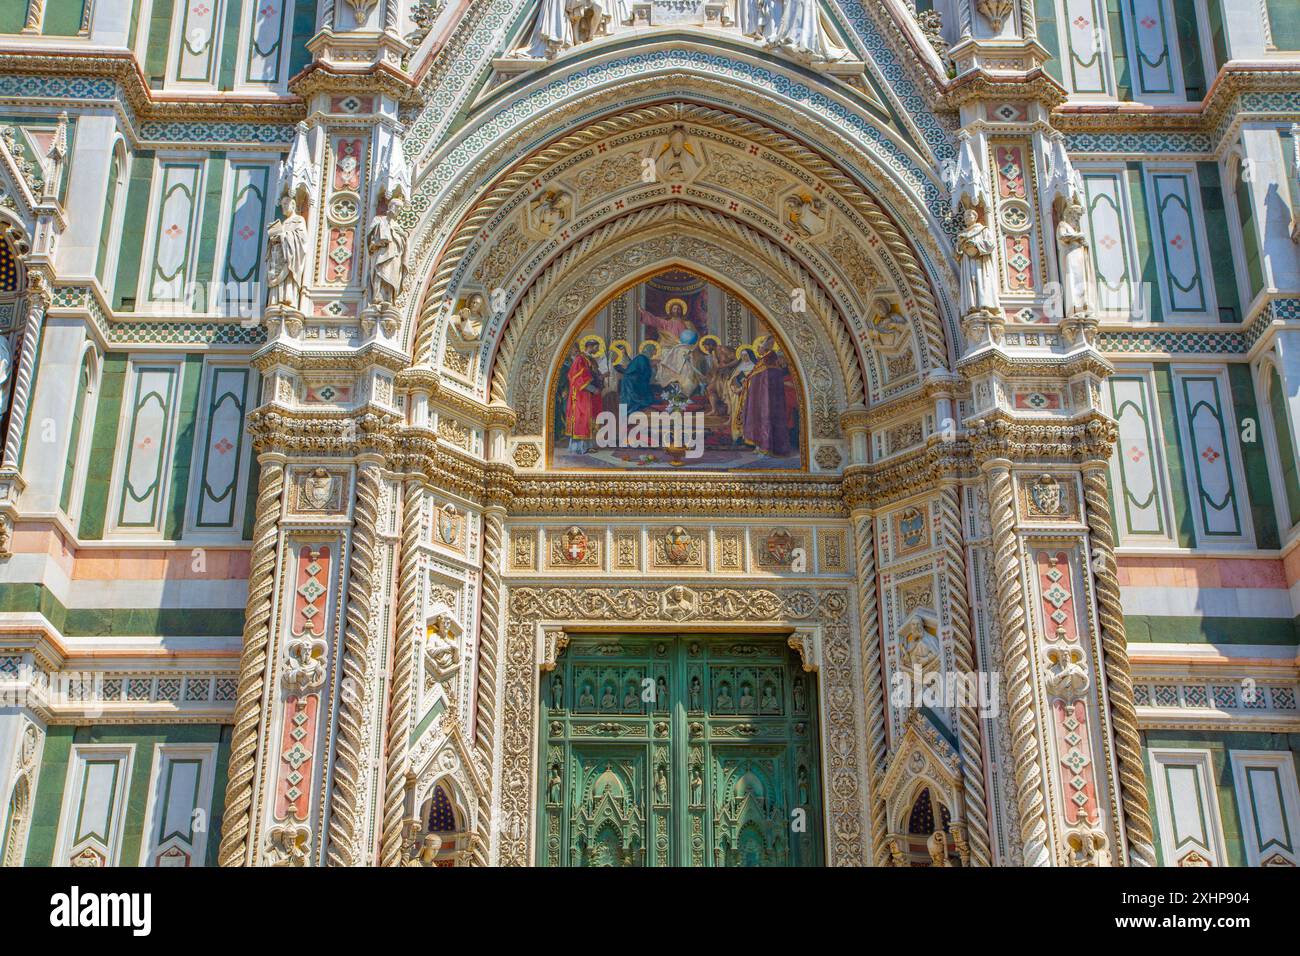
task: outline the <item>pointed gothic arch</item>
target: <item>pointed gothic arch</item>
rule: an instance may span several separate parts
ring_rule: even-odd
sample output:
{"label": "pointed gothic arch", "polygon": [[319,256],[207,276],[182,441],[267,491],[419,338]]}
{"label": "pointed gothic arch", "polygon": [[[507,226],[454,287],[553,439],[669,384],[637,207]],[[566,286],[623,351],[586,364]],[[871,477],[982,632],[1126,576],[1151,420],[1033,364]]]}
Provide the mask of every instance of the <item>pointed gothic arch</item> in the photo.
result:
{"label": "pointed gothic arch", "polygon": [[[869,193],[832,163],[784,133],[737,114],[674,100],[605,117],[557,140],[484,186],[445,242],[415,305],[408,305],[408,338],[417,363],[438,364],[445,333],[458,313],[477,305],[488,360],[495,360],[493,341],[509,338],[509,329],[562,265],[633,222],[660,215],[665,207],[690,210],[698,225],[768,248],[768,256],[787,259],[801,286],[834,308],[865,371],[867,403],[879,402],[907,390],[915,382],[887,383],[880,371],[882,348],[898,347],[898,327],[889,324],[901,316],[917,341],[915,379],[951,368],[960,345],[945,294],[946,263],[937,279],[930,266],[934,250],[920,250]],[[646,152],[636,168],[652,167],[659,144],[677,128],[696,138],[694,174],[687,182],[657,184],[662,188],[639,189],[632,165],[639,149]],[[759,170],[770,176],[767,202],[736,192],[734,179],[708,165],[716,155],[729,174]],[[564,212],[545,230],[531,222],[530,204],[550,196]],[[469,392],[482,401],[490,397],[485,381],[467,382]],[[494,371],[490,396],[500,398],[500,374]],[[488,361],[477,346],[479,374],[486,372]],[[586,162],[576,187],[571,172]],[[460,362],[462,375],[469,370],[469,358]],[[890,359],[896,373],[904,362]]]}

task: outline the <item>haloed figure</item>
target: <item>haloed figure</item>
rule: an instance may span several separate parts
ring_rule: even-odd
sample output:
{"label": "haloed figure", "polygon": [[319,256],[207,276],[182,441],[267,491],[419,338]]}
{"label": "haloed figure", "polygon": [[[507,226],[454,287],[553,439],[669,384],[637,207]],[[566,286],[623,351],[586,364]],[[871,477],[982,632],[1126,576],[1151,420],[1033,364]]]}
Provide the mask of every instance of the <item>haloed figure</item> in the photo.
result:
{"label": "haloed figure", "polygon": [[598,368],[594,353],[599,347],[596,342],[587,342],[586,352],[575,345],[568,371],[568,387],[565,424],[565,432],[569,438],[569,449],[575,453],[584,454],[590,451],[598,414],[601,410],[601,393],[603,386],[603,378]]}
{"label": "haloed figure", "polygon": [[760,355],[745,384],[743,423],[743,437],[763,456],[788,456],[792,450],[785,382],[788,368],[784,359],[776,349],[772,337],[767,335],[759,345]]}

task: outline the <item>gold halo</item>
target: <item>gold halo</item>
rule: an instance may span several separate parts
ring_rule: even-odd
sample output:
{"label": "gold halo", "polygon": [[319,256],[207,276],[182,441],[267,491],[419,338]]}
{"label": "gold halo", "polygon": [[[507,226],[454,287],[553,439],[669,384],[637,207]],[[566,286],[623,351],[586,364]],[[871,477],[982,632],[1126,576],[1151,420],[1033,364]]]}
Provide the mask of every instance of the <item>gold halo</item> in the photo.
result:
{"label": "gold halo", "polygon": [[658,342],[654,340],[645,340],[638,349],[638,355],[648,344],[654,348],[654,352],[653,359],[658,360],[662,350]]}
{"label": "gold halo", "polygon": [[689,309],[685,300],[678,298],[673,298],[668,300],[664,304],[664,312],[667,316],[671,311],[671,306],[675,303],[680,305],[684,316],[689,313]]}
{"label": "gold halo", "polygon": [[629,342],[625,339],[614,339],[608,345],[608,350],[612,357],[613,364],[619,364],[623,361],[631,357],[631,347]]}
{"label": "gold halo", "polygon": [[769,338],[772,344],[771,351],[776,352],[780,352],[779,342],[774,334],[770,333],[761,333],[748,345],[753,351],[756,359],[762,356],[762,352],[759,347],[759,343]]}
{"label": "gold halo", "polygon": [[587,354],[586,347],[589,342],[594,341],[598,343],[600,347],[596,357],[600,357],[605,354],[606,348],[604,340],[600,335],[593,333],[582,337],[578,341],[578,345],[580,350],[583,354]]}
{"label": "gold halo", "polygon": [[700,350],[704,351],[703,344],[711,339],[714,343],[715,349],[721,346],[722,342],[719,336],[715,334],[706,334],[705,336],[701,337],[697,345]]}

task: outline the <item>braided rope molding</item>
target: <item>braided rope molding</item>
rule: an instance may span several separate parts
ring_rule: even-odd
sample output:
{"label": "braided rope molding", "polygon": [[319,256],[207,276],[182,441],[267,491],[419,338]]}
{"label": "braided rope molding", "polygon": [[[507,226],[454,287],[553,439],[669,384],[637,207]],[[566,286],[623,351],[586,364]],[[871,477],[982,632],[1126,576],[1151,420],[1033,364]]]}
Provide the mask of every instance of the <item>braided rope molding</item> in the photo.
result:
{"label": "braided rope molding", "polygon": [[378,464],[368,460],[359,467],[355,489],[354,519],[351,538],[345,629],[342,650],[341,686],[331,787],[332,794],[328,827],[327,863],[331,866],[364,865],[358,850],[359,822],[364,809],[360,789],[364,784],[365,768],[367,701],[369,693],[368,652],[371,636],[371,602],[374,583],[375,537],[381,476]]}
{"label": "braided rope molding", "polygon": [[400,554],[401,568],[398,585],[398,609],[386,742],[386,784],[384,797],[381,845],[381,865],[396,866],[401,863],[404,838],[405,798],[413,698],[413,680],[420,627],[419,618],[422,566],[418,552],[423,498],[423,483],[410,478],[404,483]]}
{"label": "braided rope molding", "polygon": [[475,744],[486,764],[492,767],[494,757],[500,627],[501,561],[504,533],[503,510],[493,506],[484,513],[483,525],[484,531],[483,567],[475,724]]}
{"label": "braided rope molding", "polygon": [[885,705],[879,620],[874,532],[874,517],[868,513],[854,514],[853,520],[858,552],[858,587],[861,628],[864,705],[867,734],[865,757],[869,806],[871,861],[874,866],[890,866],[886,800],[880,789],[888,757],[886,733],[887,716]]}
{"label": "braided rope molding", "polygon": [[740,242],[767,260],[759,265],[780,270],[793,279],[799,279],[799,287],[812,291],[808,308],[820,321],[821,327],[829,336],[840,365],[840,375],[848,404],[865,398],[865,388],[858,351],[836,304],[826,295],[813,275],[778,245],[747,225],[713,210],[683,202],[675,201],[638,209],[595,230],[578,243],[567,248],[530,287],[514,312],[523,318],[509,324],[504,332],[492,370],[490,401],[508,402],[509,374],[520,340],[530,337],[531,320],[542,308],[546,297],[594,252],[607,250],[618,239],[634,234],[639,242],[647,238],[644,231],[648,226],[686,220],[701,228]]}
{"label": "braided rope molding", "polygon": [[1094,578],[1111,716],[1114,731],[1122,807],[1132,865],[1142,867],[1155,867],[1154,837],[1147,797],[1140,735],[1138,729],[1119,587],[1114,571],[1116,565],[1113,530],[1111,525],[1106,462],[1093,459],[1084,465],[1083,480],[1087,522],[1093,547],[1098,551]]}
{"label": "braided rope molding", "polygon": [[273,604],[281,499],[284,486],[284,462],[264,459],[261,464],[256,502],[240,669],[236,695],[235,720],[231,741],[221,841],[218,856],[219,866],[241,866],[247,864],[250,853],[249,840],[254,781],[259,755],[258,743],[262,725],[270,625]]}
{"label": "braided rope molding", "polygon": [[[927,368],[947,367],[949,359],[947,340],[929,280],[894,221],[855,182],[822,156],[786,135],[756,121],[720,110],[677,102],[653,107],[644,107],[593,122],[541,150],[498,181],[465,218],[444,249],[438,267],[425,292],[418,315],[412,354],[415,362],[432,364],[436,314],[442,309],[443,300],[466,251],[492,216],[519,190],[554,165],[580,149],[641,126],[665,122],[693,122],[755,142],[779,154],[824,181],[847,201],[879,236],[901,272],[909,280],[909,292],[923,326],[929,354],[923,356]],[[962,350],[954,347],[954,356]]]}
{"label": "braided rope molding", "polygon": [[1023,605],[1024,588],[1020,569],[1015,519],[1015,507],[1009,461],[996,459],[987,465],[999,621],[1002,633],[1004,660],[1004,684],[1007,698],[1021,839],[1025,866],[1044,866],[1050,863],[1047,841],[1048,837],[1039,742],[1036,733],[1029,645]]}
{"label": "braided rope molding", "polygon": [[[966,675],[973,675],[976,669],[969,613],[969,600],[965,569],[965,552],[962,534],[960,490],[955,486],[943,487],[939,499],[948,609],[952,627],[952,640],[956,669]],[[958,707],[958,737],[962,766],[968,842],[972,864],[986,867],[992,865],[981,732],[977,712],[973,706]]]}

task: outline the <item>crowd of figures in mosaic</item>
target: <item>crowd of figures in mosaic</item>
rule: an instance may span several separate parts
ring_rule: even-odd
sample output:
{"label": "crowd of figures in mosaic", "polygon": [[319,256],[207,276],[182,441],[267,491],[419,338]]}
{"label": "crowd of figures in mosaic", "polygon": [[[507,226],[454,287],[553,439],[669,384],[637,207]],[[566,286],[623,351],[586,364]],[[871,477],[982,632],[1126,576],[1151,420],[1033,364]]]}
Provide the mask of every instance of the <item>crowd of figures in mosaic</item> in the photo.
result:
{"label": "crowd of figures in mosaic", "polygon": [[1296,743],[1300,588],[1300,23],[1282,0],[588,0],[132,0],[21,0],[0,10],[0,846],[4,865],[450,866],[529,865],[1223,866],[1300,864]]}

